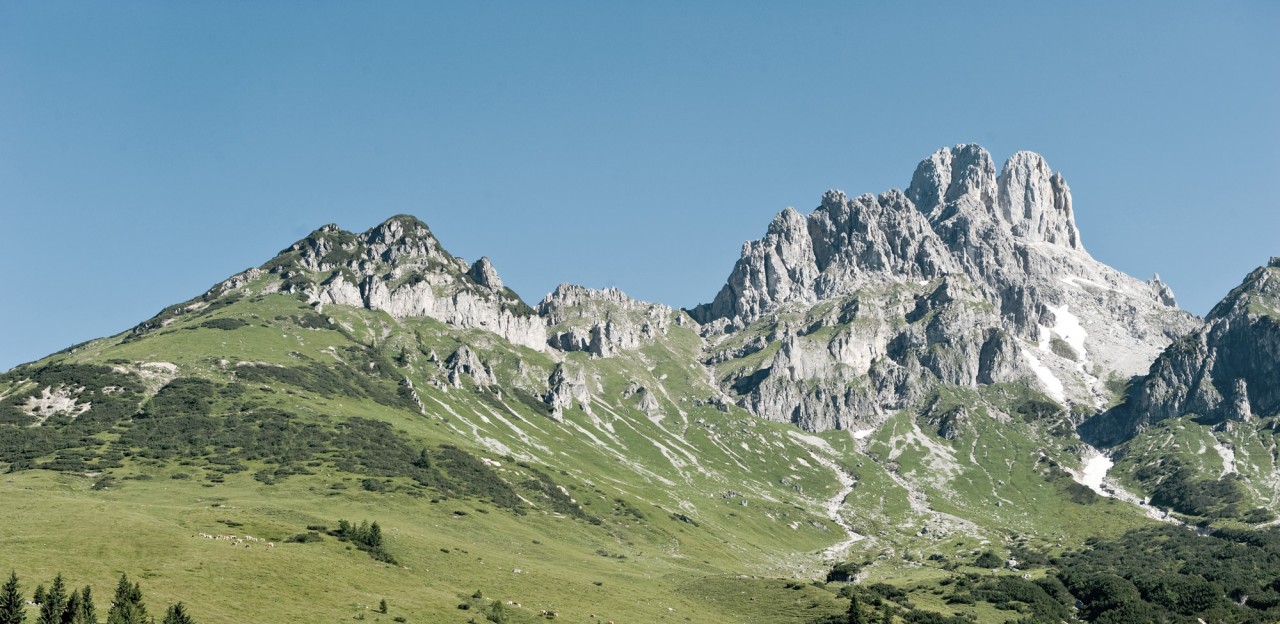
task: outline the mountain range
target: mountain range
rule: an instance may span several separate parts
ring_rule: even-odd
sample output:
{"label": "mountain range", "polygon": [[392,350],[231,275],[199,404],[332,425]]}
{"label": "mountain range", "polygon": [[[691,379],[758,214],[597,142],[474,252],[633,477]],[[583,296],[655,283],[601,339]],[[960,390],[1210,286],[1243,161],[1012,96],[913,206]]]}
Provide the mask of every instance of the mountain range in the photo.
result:
{"label": "mountain range", "polygon": [[[1017,152],[1000,167],[977,145],[941,149],[919,163],[906,189],[854,197],[831,189],[807,215],[789,207],[774,218],[760,239],[746,242],[722,289],[705,304],[683,310],[567,283],[532,305],[507,288],[487,257],[468,262],[449,253],[424,222],[401,214],[359,234],[326,224],[279,254],[119,334],[85,343],[0,374],[0,446],[12,564],[42,578],[73,571],[101,584],[135,569],[165,598],[182,599],[205,621],[307,622],[345,618],[433,622],[570,620],[632,622],[844,621],[852,597],[882,621],[1121,621],[1122,609],[1160,608],[1162,598],[1139,578],[1117,577],[1137,595],[1106,607],[1091,577],[1074,571],[1091,544],[1155,530],[1269,531],[1280,503],[1276,434],[1280,403],[1280,260],[1255,270],[1202,320],[1180,308],[1161,278],[1134,279],[1092,258],[1083,245],[1068,184],[1037,153]],[[1202,606],[1177,617],[1270,618],[1280,606],[1279,574],[1259,575],[1249,597],[1219,577]],[[386,550],[337,529],[339,521],[377,520]]]}

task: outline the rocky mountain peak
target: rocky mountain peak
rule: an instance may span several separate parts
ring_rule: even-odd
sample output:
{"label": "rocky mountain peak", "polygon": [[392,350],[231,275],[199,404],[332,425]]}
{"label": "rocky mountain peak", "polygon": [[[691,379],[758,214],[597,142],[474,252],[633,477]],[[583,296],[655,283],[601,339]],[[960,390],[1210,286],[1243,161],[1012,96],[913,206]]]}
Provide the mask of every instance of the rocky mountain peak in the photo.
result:
{"label": "rocky mountain peak", "polygon": [[1033,152],[1019,151],[1007,160],[997,176],[990,154],[980,146],[969,144],[939,150],[918,164],[906,195],[945,238],[970,240],[977,234],[990,237],[996,229],[1026,241],[1051,243],[1068,249],[1083,250],[1072,207],[1070,189],[1061,174],[1053,172],[1043,157]]}
{"label": "rocky mountain peak", "polygon": [[[364,272],[364,267],[374,271],[379,264],[391,269],[403,267],[434,265],[454,265],[458,263],[441,245],[426,225],[414,217],[400,214],[360,234],[345,231],[333,223],[323,226],[283,251],[270,263],[278,266],[296,264],[307,270],[320,271],[346,266],[357,273]],[[295,259],[291,252],[297,252]]]}
{"label": "rocky mountain peak", "polygon": [[1268,264],[1258,268],[1248,274],[1241,284],[1234,289],[1212,309],[1206,319],[1210,322],[1251,314],[1265,316],[1273,316],[1280,321],[1280,263],[1273,257]]}
{"label": "rocky mountain peak", "polygon": [[396,215],[362,235],[372,257],[394,266],[407,261],[435,260],[445,262],[453,262],[453,257],[444,249],[426,224],[414,217],[407,215]]}
{"label": "rocky mountain peak", "polygon": [[1166,306],[1173,307],[1177,306],[1176,300],[1173,291],[1167,284],[1163,282],[1157,272],[1147,283],[1151,288],[1157,299]]}
{"label": "rocky mountain peak", "polygon": [[493,332],[513,343],[544,350],[547,336],[542,320],[516,294],[505,287],[492,263],[485,257],[470,265],[446,251],[425,223],[410,215],[397,215],[358,235],[329,224],[320,228],[260,268],[279,282],[264,287],[265,291],[277,290],[305,295],[316,306],[336,304],[384,311],[394,317],[429,317],[464,328],[478,328]]}
{"label": "rocky mountain peak", "polygon": [[1030,240],[1047,242],[1073,249],[1083,249],[1072,209],[1070,190],[1060,173],[1052,172],[1043,157],[1033,152],[1021,151],[1014,154],[1005,164],[998,179],[998,191],[999,215],[1009,226],[1014,235]]}
{"label": "rocky mountain peak", "polygon": [[496,291],[502,291],[505,287],[496,270],[487,257],[482,257],[469,268],[467,275],[478,284]]}
{"label": "rocky mountain peak", "polygon": [[741,326],[786,303],[816,301],[853,292],[869,280],[899,279],[917,281],[963,271],[975,280],[1003,289],[1008,276],[1032,273],[1074,261],[1040,262],[1042,253],[1028,250],[1029,245],[1047,243],[1063,251],[1084,253],[1074,216],[1069,188],[1060,174],[1052,172],[1043,156],[1022,150],[1009,158],[998,176],[991,155],[982,147],[970,144],[940,149],[918,164],[908,189],[851,198],[838,189],[825,192],[818,207],[808,217],[789,207],[773,218],[763,239],[744,243],[742,256],[725,286],[713,301],[691,312],[701,323],[724,319]]}
{"label": "rocky mountain peak", "polygon": [[723,319],[736,326],[749,323],[781,305],[796,302],[809,303],[851,293],[869,282],[928,279],[958,269],[926,220],[901,191],[892,190],[878,196],[866,194],[850,200],[843,191],[831,190],[824,194],[821,205],[806,217],[791,207],[775,216],[763,239],[744,243],[742,255],[725,286],[711,303],[696,307],[691,314],[703,324]]}
{"label": "rocky mountain peak", "polygon": [[996,173],[991,156],[983,147],[973,144],[966,144],[948,148],[942,148],[918,164],[906,193],[915,206],[935,224],[952,218],[957,212],[972,215],[994,215],[994,205],[996,197]]}
{"label": "rocky mountain peak", "polygon": [[1141,374],[1164,347],[1199,324],[1194,317],[1177,309],[1170,288],[1158,280],[1144,283],[1092,259],[1081,244],[1068,185],[1039,154],[1023,151],[1010,156],[998,174],[989,153],[975,144],[940,149],[918,164],[907,190],[852,197],[831,189],[808,216],[788,207],[774,218],[762,239],[745,243],[741,257],[715,300],[689,311],[703,326],[704,337],[725,345],[707,360],[714,364],[749,355],[763,347],[758,340],[727,338],[741,329],[756,337],[769,326],[750,327],[808,313],[823,301],[838,301],[822,318],[806,318],[804,333],[823,336],[820,343],[779,350],[774,368],[737,369],[725,384],[751,412],[817,429],[868,423],[939,383],[966,386],[1003,382],[1029,382],[1059,402],[1095,407],[1108,401],[1107,379]]}

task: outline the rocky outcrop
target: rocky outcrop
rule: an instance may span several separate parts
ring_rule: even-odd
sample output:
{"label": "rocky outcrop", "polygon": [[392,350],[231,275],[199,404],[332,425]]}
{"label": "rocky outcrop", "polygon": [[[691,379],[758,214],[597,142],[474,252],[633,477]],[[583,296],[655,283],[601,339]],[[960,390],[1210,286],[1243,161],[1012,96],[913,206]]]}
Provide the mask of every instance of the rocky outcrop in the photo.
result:
{"label": "rocky outcrop", "polygon": [[486,363],[473,351],[465,345],[460,347],[445,360],[444,364],[449,382],[454,388],[462,388],[462,376],[470,377],[477,386],[488,386],[497,384],[497,380],[491,367]]}
{"label": "rocky outcrop", "polygon": [[1280,412],[1280,307],[1280,258],[1273,258],[1269,264],[1254,271],[1209,313],[1205,325],[1171,345],[1152,365],[1148,373],[1132,386],[1124,403],[1082,424],[1080,434],[1092,443],[1107,446],[1123,442],[1151,424],[1166,419],[1194,413],[1203,422],[1248,421],[1256,415],[1270,416]]}
{"label": "rocky outcrop", "polygon": [[1147,283],[1158,301],[1169,307],[1175,307],[1177,304],[1172,289],[1162,281],[1157,272]]}
{"label": "rocky outcrop", "polygon": [[504,291],[505,287],[488,257],[481,257],[467,270],[467,276],[472,279],[475,283],[494,292]]}
{"label": "rocky outcrop", "polygon": [[634,407],[652,418],[660,418],[662,415],[662,407],[661,403],[654,393],[647,388],[633,381],[623,394],[623,399],[634,399]]}
{"label": "rocky outcrop", "polygon": [[548,379],[549,390],[544,397],[544,402],[552,409],[551,418],[562,421],[564,410],[569,409],[577,405],[584,413],[591,414],[591,393],[584,374],[581,369],[568,370],[564,363],[559,363],[554,369]]}
{"label": "rocky outcrop", "polygon": [[326,225],[287,249],[264,267],[281,280],[280,291],[306,293],[314,303],[355,306],[384,311],[397,318],[428,317],[466,329],[483,329],[499,335],[510,342],[540,350],[545,348],[546,333],[543,321],[511,291],[505,287],[487,257],[469,265],[445,251],[426,225],[412,217],[397,216],[360,235],[345,232],[332,225]]}
{"label": "rocky outcrop", "polygon": [[[964,276],[956,275],[925,286],[890,285],[877,289],[866,289],[824,317],[807,316],[797,322],[783,324],[776,333],[758,342],[779,344],[775,352],[758,367],[740,370],[726,378],[727,389],[741,397],[740,403],[754,413],[773,420],[793,422],[808,430],[851,429],[875,426],[888,415],[911,404],[939,385],[974,385],[1029,376],[1019,354],[1022,347],[1008,333],[994,328],[1000,321],[994,308],[980,301]],[[734,354],[721,354],[710,361],[733,365]]]}
{"label": "rocky outcrop", "polygon": [[696,307],[690,314],[704,325],[724,318],[740,329],[781,305],[794,302],[805,303],[851,294],[863,285],[898,279],[927,280],[957,269],[925,219],[918,215],[902,192],[892,191],[876,197],[867,194],[850,201],[842,191],[827,191],[819,208],[806,218],[790,207],[772,221],[764,238],[744,244],[742,255],[725,285],[712,303]]}
{"label": "rocky outcrop", "polygon": [[549,326],[547,344],[560,351],[585,351],[597,357],[611,357],[622,351],[632,350],[653,342],[657,337],[666,335],[673,323],[674,312],[667,306],[634,300],[615,288],[596,290],[575,285],[563,284],[538,304],[538,313]]}
{"label": "rocky outcrop", "polygon": [[1023,151],[1014,154],[1004,166],[997,181],[999,216],[1009,227],[1012,234],[1022,240],[1044,242],[1075,250],[1083,250],[1073,214],[1070,190],[1060,173],[1051,172],[1047,163],[1039,154]]}
{"label": "rocky outcrop", "polygon": [[[1068,184],[1037,153],[1014,153],[998,173],[989,154],[977,145],[940,149],[918,165],[907,190],[850,198],[831,190],[808,217],[790,208],[776,216],[762,240],[745,243],[741,258],[715,300],[690,311],[713,344],[708,362],[736,372],[725,378],[726,389],[737,392],[742,404],[763,417],[794,421],[809,429],[843,427],[876,420],[938,384],[972,385],[1019,381],[1035,385],[1059,402],[1095,406],[1107,401],[1106,380],[1140,375],[1163,348],[1198,325],[1196,318],[1176,308],[1171,289],[1157,278],[1144,283],[1095,261],[1083,248]],[[778,326],[781,320],[834,300],[841,310],[852,306],[864,312],[840,318],[806,319],[806,323],[835,328],[829,344],[784,343],[770,361],[748,369],[733,366],[732,360],[760,351],[779,337],[775,329],[767,339],[752,326]],[[738,343],[724,334],[755,333],[756,338]]]}

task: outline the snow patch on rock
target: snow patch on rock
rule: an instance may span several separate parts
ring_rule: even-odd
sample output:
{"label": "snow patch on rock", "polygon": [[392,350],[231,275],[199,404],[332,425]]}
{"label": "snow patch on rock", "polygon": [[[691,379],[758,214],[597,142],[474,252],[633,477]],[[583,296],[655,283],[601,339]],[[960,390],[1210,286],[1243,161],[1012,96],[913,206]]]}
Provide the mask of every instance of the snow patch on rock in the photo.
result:
{"label": "snow patch on rock", "polygon": [[1026,350],[1022,350],[1024,357],[1044,389],[1052,398],[1061,403],[1065,401],[1065,391],[1063,383],[1056,375],[1037,358],[1033,354]]}
{"label": "snow patch on rock", "polygon": [[1088,487],[1100,495],[1110,497],[1111,495],[1103,486],[1103,482],[1110,469],[1115,465],[1109,456],[1099,453],[1088,458],[1085,462],[1080,473],[1074,476],[1077,482]]}
{"label": "snow patch on rock", "polygon": [[1078,355],[1082,362],[1086,357],[1085,342],[1088,335],[1077,316],[1071,313],[1067,304],[1060,306],[1046,306],[1054,315],[1056,322],[1051,331],[1056,334],[1070,346]]}

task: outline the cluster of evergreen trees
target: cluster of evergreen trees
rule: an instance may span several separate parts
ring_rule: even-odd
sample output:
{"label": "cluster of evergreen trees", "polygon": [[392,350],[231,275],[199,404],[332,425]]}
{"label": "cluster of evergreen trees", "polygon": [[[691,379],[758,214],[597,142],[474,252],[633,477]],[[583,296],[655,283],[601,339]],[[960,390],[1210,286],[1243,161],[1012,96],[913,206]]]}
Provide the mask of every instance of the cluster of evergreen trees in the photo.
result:
{"label": "cluster of evergreen trees", "polygon": [[351,543],[361,550],[367,553],[376,560],[395,565],[398,563],[393,556],[385,550],[385,546],[381,529],[375,520],[371,525],[367,520],[355,525],[344,519],[339,519],[339,529],[328,532],[342,541]]}
{"label": "cluster of evergreen trees", "polygon": [[[81,591],[68,590],[62,575],[58,574],[47,589],[42,585],[37,586],[31,601],[40,608],[35,624],[99,624],[90,586],[86,585]],[[107,615],[106,624],[155,624],[155,619],[149,615],[143,601],[139,584],[131,582],[122,574]],[[23,624],[27,621],[28,607],[22,594],[17,573],[13,572],[0,591],[0,624]],[[182,602],[170,605],[161,624],[194,624],[194,620],[189,616]]]}

